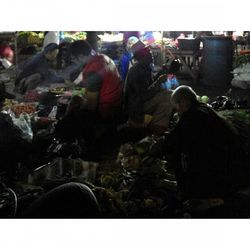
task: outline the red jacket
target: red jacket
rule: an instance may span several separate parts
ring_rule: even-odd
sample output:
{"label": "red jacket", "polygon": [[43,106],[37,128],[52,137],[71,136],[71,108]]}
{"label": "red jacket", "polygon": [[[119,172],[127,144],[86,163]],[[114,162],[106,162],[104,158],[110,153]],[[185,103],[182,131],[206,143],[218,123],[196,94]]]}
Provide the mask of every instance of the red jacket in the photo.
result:
{"label": "red jacket", "polygon": [[99,105],[98,109],[103,117],[109,117],[113,115],[117,111],[118,111],[121,106],[122,102],[122,96],[123,88],[117,68],[112,59],[105,55],[101,54],[97,54],[91,58],[90,62],[84,67],[83,72],[83,78],[84,80],[89,73],[95,73],[99,75],[103,79],[101,88],[99,94]]}

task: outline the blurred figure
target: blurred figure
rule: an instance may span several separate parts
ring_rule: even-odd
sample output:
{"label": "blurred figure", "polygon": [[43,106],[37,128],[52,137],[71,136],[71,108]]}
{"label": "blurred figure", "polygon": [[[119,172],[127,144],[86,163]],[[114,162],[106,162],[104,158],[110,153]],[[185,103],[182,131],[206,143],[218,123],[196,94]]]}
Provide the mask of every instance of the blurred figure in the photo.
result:
{"label": "blurred figure", "polygon": [[89,44],[91,47],[93,51],[92,52],[93,55],[94,53],[99,51],[100,44],[99,44],[101,39],[100,38],[97,34],[97,32],[95,31],[87,31],[86,34],[87,32],[86,40]]}
{"label": "blurred figure", "polygon": [[171,91],[162,89],[161,84],[166,81],[166,74],[160,76],[155,81],[152,77],[153,56],[149,47],[139,40],[138,42],[134,44],[131,48],[136,63],[129,69],[125,84],[125,109],[128,115],[128,125],[134,127],[143,127],[148,126],[159,135],[168,129],[169,119],[172,109],[170,101]]}
{"label": "blurred figure", "polygon": [[101,54],[91,55],[91,48],[87,42],[78,40],[72,43],[71,50],[72,54],[76,57],[83,67],[82,74],[82,80],[81,85],[86,88],[86,92],[85,97],[87,100],[87,106],[89,110],[97,112],[103,118],[113,117],[114,114],[120,110],[122,99],[122,86],[118,71],[112,59],[105,55]]}
{"label": "blurred figure", "polygon": [[[94,55],[90,53],[92,49],[86,41],[82,40],[78,40],[71,44],[71,52],[77,62],[81,64],[82,69],[81,78],[79,84],[80,85],[85,88],[85,93],[83,98],[72,98],[70,107],[67,112],[65,117],[56,125],[56,134],[62,139],[69,141],[79,140],[84,139],[86,144],[88,159],[91,160],[98,161],[100,154],[97,141],[103,134],[109,135],[116,132],[116,125],[121,111],[123,86],[117,69],[113,61],[108,56],[98,53]],[[104,144],[104,143],[99,143],[99,145]]]}
{"label": "blurred figure", "polygon": [[125,82],[126,77],[129,69],[132,65],[132,55],[131,48],[135,43],[139,41],[139,39],[137,37],[133,36],[128,38],[127,43],[125,46],[125,50],[121,57],[119,65],[120,73],[122,80]]}
{"label": "blurred figure", "polygon": [[228,198],[241,186],[247,185],[248,179],[248,169],[246,163],[246,156],[242,149],[238,135],[234,128],[221,117],[211,108],[207,105],[198,101],[196,93],[189,86],[179,86],[172,94],[171,99],[180,118],[174,130],[169,135],[166,141],[170,148],[172,148],[175,156],[175,161],[174,165],[176,174],[177,183],[179,190],[182,194],[184,199]]}
{"label": "blurred figure", "polygon": [[1,45],[0,48],[0,68],[6,69],[10,68],[13,64],[14,58],[14,52],[10,46],[6,45]]}
{"label": "blurred figure", "polygon": [[27,91],[35,88],[40,85],[44,85],[56,83],[69,83],[64,78],[59,76],[52,70],[50,68],[49,62],[55,60],[57,56],[58,52],[58,45],[54,43],[51,43],[46,46],[42,52],[35,55],[24,63],[17,78],[15,83],[17,91],[23,94]]}

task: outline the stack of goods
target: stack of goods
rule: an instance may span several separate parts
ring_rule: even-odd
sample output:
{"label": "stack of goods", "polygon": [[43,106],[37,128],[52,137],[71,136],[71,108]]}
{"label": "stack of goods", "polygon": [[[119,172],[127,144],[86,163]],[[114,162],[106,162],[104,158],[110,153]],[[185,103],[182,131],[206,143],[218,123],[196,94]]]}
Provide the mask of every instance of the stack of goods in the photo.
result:
{"label": "stack of goods", "polygon": [[12,105],[11,109],[14,113],[17,118],[18,116],[19,118],[20,114],[25,113],[32,115],[33,114],[36,112],[36,104],[34,103],[19,103],[21,104],[16,104]]}
{"label": "stack of goods", "polygon": [[44,37],[44,33],[42,32],[38,33],[34,32],[19,32],[18,34],[17,41],[20,47],[26,47],[28,45],[32,45],[37,44],[35,45],[41,46],[43,43]]}
{"label": "stack of goods", "polygon": [[78,40],[85,40],[86,38],[86,32],[64,32],[64,40],[66,40],[72,42]]}
{"label": "stack of goods", "polygon": [[232,110],[224,110],[218,111],[218,114],[225,118],[228,121],[236,128],[238,132],[242,143],[243,149],[247,154],[250,162],[250,110],[238,109],[234,109]]}

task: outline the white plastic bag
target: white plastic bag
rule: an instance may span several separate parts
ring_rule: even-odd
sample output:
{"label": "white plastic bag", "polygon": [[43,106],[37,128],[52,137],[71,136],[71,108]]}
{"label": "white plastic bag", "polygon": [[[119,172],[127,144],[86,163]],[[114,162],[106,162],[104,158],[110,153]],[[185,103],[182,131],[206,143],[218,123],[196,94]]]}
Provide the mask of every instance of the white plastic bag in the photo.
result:
{"label": "white plastic bag", "polygon": [[19,127],[22,132],[22,138],[28,140],[26,141],[31,141],[33,138],[33,132],[31,128],[31,122],[29,117],[28,114],[23,114],[23,113],[18,117],[20,118],[16,118],[12,116],[13,123],[18,127]]}

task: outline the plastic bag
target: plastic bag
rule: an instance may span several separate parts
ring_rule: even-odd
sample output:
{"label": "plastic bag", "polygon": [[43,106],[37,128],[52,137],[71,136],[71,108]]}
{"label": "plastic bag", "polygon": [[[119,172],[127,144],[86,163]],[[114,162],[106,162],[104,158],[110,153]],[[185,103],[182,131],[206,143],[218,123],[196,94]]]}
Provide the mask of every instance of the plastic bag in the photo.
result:
{"label": "plastic bag", "polygon": [[30,118],[28,114],[23,113],[18,117],[20,118],[16,118],[12,116],[13,123],[22,131],[22,138],[28,140],[26,141],[31,141],[33,138],[33,132],[31,128],[31,122]]}
{"label": "plastic bag", "polygon": [[179,83],[175,75],[173,74],[168,74],[167,77],[167,81],[163,83],[162,84],[162,88],[165,89],[173,89],[179,86]]}

